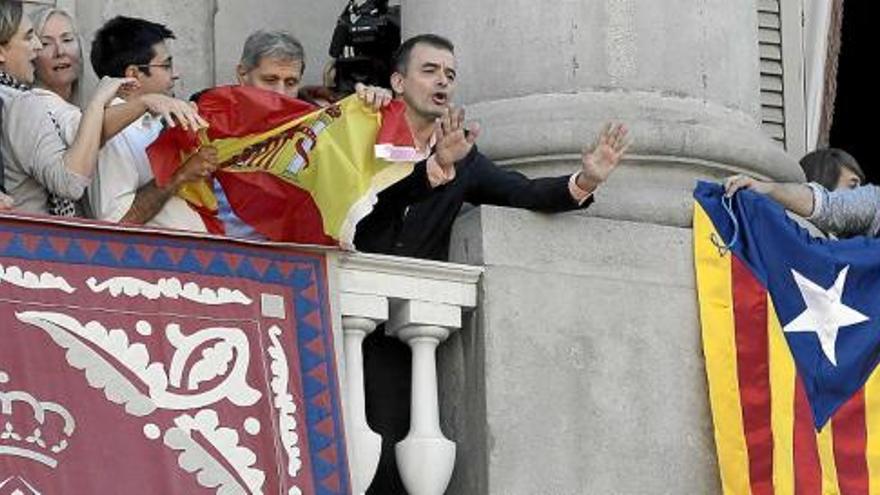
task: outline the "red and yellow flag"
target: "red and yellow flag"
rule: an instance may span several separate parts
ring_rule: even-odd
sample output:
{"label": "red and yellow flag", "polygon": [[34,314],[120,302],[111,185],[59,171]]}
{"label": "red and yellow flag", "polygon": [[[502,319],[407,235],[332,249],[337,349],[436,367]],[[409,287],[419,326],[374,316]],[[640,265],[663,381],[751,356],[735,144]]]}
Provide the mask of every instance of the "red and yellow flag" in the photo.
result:
{"label": "red and yellow flag", "polygon": [[[411,173],[417,154],[403,114],[403,102],[394,102],[380,112],[373,111],[356,97],[349,97],[329,107],[319,109],[307,103],[255,88],[228,86],[205,91],[198,99],[199,112],[211,126],[197,134],[175,128],[166,130],[148,150],[157,184],[167,184],[181,164],[201,146],[209,145],[217,148],[221,167],[214,175],[234,214],[258,233],[271,240],[300,243],[351,246],[357,222],[370,212],[379,192]],[[224,234],[227,228],[218,213],[219,203],[212,183],[206,181],[186,185],[179,193],[202,216],[210,232]]]}

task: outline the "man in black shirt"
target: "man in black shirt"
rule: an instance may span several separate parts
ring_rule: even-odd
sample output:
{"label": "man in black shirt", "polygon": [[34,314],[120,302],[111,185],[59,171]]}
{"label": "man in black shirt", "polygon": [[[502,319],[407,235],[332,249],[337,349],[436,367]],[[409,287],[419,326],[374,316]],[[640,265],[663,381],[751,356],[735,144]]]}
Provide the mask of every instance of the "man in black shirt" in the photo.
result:
{"label": "man in black shirt", "polygon": [[434,151],[427,160],[419,163],[410,176],[380,194],[373,212],[359,223],[355,240],[356,247],[362,251],[440,260],[446,260],[452,225],[464,202],[514,207],[547,212],[556,212],[585,208],[592,202],[592,194],[617,166],[628,144],[626,128],[621,125],[607,126],[593,149],[582,154],[582,169],[570,176],[530,179],[515,171],[503,170],[479,152],[474,144],[478,134],[477,127],[465,128],[463,110],[450,107],[456,86],[454,46],[447,40],[435,35],[419,35],[404,42],[398,52],[391,81],[394,93],[407,104],[406,116],[416,144],[420,149]]}
{"label": "man in black shirt", "polygon": [[[430,157],[416,165],[412,174],[380,194],[373,212],[359,223],[355,239],[356,248],[363,251],[446,261],[452,225],[464,202],[516,207],[548,212],[556,212],[584,208],[590,204],[592,194],[617,166],[628,144],[626,128],[620,125],[606,127],[593,149],[582,154],[582,168],[570,176],[530,179],[516,172],[499,168],[476,149],[477,128],[464,126],[464,111],[452,109],[450,104],[456,85],[456,69],[453,45],[446,39],[433,35],[419,35],[403,43],[398,52],[391,81],[393,90],[407,105],[406,117],[419,150],[431,152]],[[371,495],[406,494],[395,466],[393,445],[406,435],[409,422],[410,374],[410,353],[405,344],[377,329],[364,341],[364,358],[367,414],[369,423],[383,438],[382,456],[374,482],[367,493]]]}

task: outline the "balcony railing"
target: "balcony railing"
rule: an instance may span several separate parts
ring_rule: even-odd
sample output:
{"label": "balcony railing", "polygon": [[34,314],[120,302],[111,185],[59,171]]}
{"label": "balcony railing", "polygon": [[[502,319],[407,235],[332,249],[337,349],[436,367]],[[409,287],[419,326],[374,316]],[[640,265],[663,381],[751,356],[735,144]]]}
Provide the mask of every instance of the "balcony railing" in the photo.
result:
{"label": "balcony railing", "polygon": [[445,438],[440,429],[436,364],[436,348],[452,333],[462,327],[462,313],[477,306],[477,284],[483,269],[476,267],[410,259],[351,253],[332,253],[328,264],[332,291],[335,295],[335,318],[342,330],[341,372],[343,376],[347,438],[353,493],[362,494],[367,490],[375,475],[381,452],[382,438],[371,429],[366,419],[362,344],[365,337],[384,323],[387,334],[398,338],[409,345],[412,351],[411,423],[408,436],[396,445],[396,456],[401,477],[408,492],[413,495],[438,495],[444,493],[453,472],[456,444]]}

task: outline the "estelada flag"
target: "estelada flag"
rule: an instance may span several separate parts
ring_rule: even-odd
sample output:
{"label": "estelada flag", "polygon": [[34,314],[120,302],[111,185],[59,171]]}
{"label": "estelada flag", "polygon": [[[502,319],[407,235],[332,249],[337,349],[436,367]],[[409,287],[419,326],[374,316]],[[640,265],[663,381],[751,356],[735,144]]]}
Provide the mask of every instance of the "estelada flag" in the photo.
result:
{"label": "estelada flag", "polygon": [[789,218],[776,202],[750,191],[741,191],[728,201],[718,184],[700,183],[695,191],[694,242],[701,325],[717,453],[724,494],[880,494],[880,377],[876,370],[880,353],[880,240],[863,238],[832,240],[815,238]]}
{"label": "estelada flag", "polygon": [[202,217],[211,233],[224,234],[228,227],[218,214],[218,192],[226,197],[235,217],[269,240],[303,243],[352,246],[356,224],[371,211],[378,193],[411,173],[414,161],[419,158],[403,114],[405,105],[397,100],[380,112],[373,111],[354,95],[326,108],[318,108],[308,103],[256,88],[237,86],[211,88],[196,99],[200,114],[211,126],[197,134],[184,131],[178,127],[165,130],[148,150],[157,185],[168,184],[177,169],[202,145],[217,147],[221,167],[214,175],[223,191],[217,191],[209,181],[185,185],[179,193]]}

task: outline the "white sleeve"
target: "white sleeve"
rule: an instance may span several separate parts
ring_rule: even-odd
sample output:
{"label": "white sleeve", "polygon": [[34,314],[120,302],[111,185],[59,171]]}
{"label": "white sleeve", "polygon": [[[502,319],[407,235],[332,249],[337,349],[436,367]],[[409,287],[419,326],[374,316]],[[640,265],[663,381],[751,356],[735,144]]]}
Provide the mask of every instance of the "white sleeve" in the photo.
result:
{"label": "white sleeve", "polygon": [[131,207],[139,187],[139,176],[135,166],[135,161],[123,132],[106,142],[99,154],[97,170],[93,181],[89,189],[89,198],[92,209],[97,219],[118,223]]}

